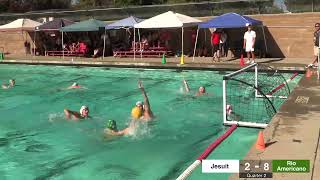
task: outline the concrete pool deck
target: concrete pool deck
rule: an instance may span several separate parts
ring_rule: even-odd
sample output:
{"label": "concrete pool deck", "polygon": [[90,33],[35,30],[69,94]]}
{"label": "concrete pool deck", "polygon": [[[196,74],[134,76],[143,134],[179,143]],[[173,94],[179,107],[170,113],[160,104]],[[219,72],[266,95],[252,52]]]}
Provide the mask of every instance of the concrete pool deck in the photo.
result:
{"label": "concrete pool deck", "polygon": [[[172,68],[191,69],[224,70],[231,70],[240,69],[239,63],[239,59],[222,59],[221,62],[212,62],[212,58],[208,57],[195,57],[195,60],[193,61],[192,57],[184,57],[184,63],[186,64],[180,65],[180,57],[174,58],[166,58],[166,64],[161,64],[161,58],[144,58],[136,57],[136,59],[130,58],[119,58],[107,57],[103,59],[101,58],[73,58],[69,57],[61,58],[63,57],[41,56],[30,56],[12,57],[10,56],[4,60],[0,61],[0,62],[4,63],[27,64],[43,64],[54,65],[95,66],[101,66],[124,67],[132,67],[165,68]],[[256,62],[265,64],[276,67],[280,70],[291,71],[295,70],[300,72],[305,71],[305,66],[310,60],[303,59],[299,58],[295,59],[291,58],[290,59],[274,58],[264,58],[260,59],[257,59]]]}
{"label": "concrete pool deck", "polygon": [[[256,150],[254,144],[248,153],[243,159],[248,159],[257,160],[262,159],[266,160],[279,159],[286,159],[290,160],[299,159],[303,159],[310,160],[310,173],[297,173],[293,174],[287,173],[274,173],[274,179],[287,180],[320,179],[320,147],[319,143],[320,129],[320,82],[316,78],[316,74],[309,78],[303,77],[288,99],[279,110],[277,114],[272,120],[268,127],[264,131],[264,136],[265,140],[268,145],[265,151],[261,152]],[[8,64],[12,63],[33,64],[68,65],[102,66],[125,67],[163,68],[201,69],[212,70],[233,70],[240,69],[239,63],[239,59],[233,60],[223,60],[223,62],[213,63],[210,58],[201,58],[197,57],[194,62],[191,58],[185,58],[185,65],[180,65],[180,58],[167,58],[167,64],[161,64],[161,58],[142,59],[138,58],[134,60],[131,58],[116,58],[110,57],[103,59],[96,59],[86,58],[82,59],[78,58],[73,59],[69,57],[64,59],[60,58],[46,57],[11,57],[0,62]],[[271,59],[257,59],[257,62],[269,65],[284,71],[298,71],[301,73],[305,71],[305,65],[311,62],[311,58],[301,59],[287,59],[273,58]],[[233,175],[228,179],[239,179],[237,175]]]}
{"label": "concrete pool deck", "polygon": [[[310,78],[302,77],[302,78],[297,86],[291,94],[288,99],[281,107],[268,126],[263,132],[266,145],[265,151],[257,151],[254,144],[244,159],[248,160],[273,160],[277,159],[282,160],[297,160],[299,159],[310,160],[310,173],[273,173],[273,179],[286,180],[316,180],[320,179],[320,135],[320,81],[316,79],[316,75],[314,75]],[[239,179],[237,174],[229,177],[230,180]]]}

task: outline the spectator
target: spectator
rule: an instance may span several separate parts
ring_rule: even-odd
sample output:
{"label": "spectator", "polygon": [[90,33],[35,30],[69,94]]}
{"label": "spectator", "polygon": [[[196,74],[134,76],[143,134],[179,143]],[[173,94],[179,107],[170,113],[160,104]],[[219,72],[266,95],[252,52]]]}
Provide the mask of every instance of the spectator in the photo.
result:
{"label": "spectator", "polygon": [[213,60],[214,62],[216,57],[217,59],[218,63],[220,60],[219,52],[219,48],[221,33],[217,32],[217,29],[215,28],[213,28],[213,31],[211,35],[211,40],[212,50]]}
{"label": "spectator", "polygon": [[219,48],[220,50],[220,57],[223,56],[221,57],[226,57],[228,52],[226,51],[228,51],[227,44],[227,40],[228,36],[227,35],[225,32],[225,31],[222,30],[220,40],[220,44]]}
{"label": "spectator", "polygon": [[27,41],[24,42],[25,51],[26,55],[29,54],[31,54],[31,46],[29,42]]}
{"label": "spectator", "polygon": [[320,23],[315,23],[315,31],[313,37],[314,35],[313,39],[314,43],[314,57],[315,57],[313,62],[312,65],[315,65],[316,62],[318,62],[319,48],[319,43],[320,27]]}
{"label": "spectator", "polygon": [[148,40],[145,36],[142,36],[141,43],[141,51],[142,51],[148,48],[149,45]]}
{"label": "spectator", "polygon": [[164,47],[165,45],[166,49],[170,49],[169,44],[170,39],[171,41],[171,33],[169,31],[165,30],[163,30],[160,34],[160,39],[164,41]]}
{"label": "spectator", "polygon": [[189,56],[192,56],[194,51],[195,44],[196,40],[196,34],[197,34],[196,30],[192,30],[191,33],[191,52]]}
{"label": "spectator", "polygon": [[87,46],[84,42],[80,42],[79,45],[79,52],[85,54],[86,54],[88,50]]}
{"label": "spectator", "polygon": [[[250,23],[247,23],[246,25],[248,29],[248,30],[249,31],[245,32],[244,37],[244,42],[243,47],[247,53],[247,55],[248,61],[245,63],[254,63],[255,61],[254,49],[256,37],[256,35],[255,31],[252,30],[252,27]],[[250,59],[250,53],[252,57],[252,62]]]}

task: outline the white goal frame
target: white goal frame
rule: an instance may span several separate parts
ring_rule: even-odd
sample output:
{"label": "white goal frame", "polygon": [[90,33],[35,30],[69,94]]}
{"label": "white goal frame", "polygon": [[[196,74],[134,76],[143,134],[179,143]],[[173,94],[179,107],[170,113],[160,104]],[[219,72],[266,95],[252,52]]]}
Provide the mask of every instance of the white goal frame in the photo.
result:
{"label": "white goal frame", "polygon": [[[239,126],[249,127],[260,128],[266,128],[268,124],[264,123],[247,122],[239,121],[227,121],[227,104],[226,99],[227,101],[226,86],[226,81],[231,77],[236,75],[240,73],[250,69],[254,67],[255,77],[255,87],[258,87],[258,64],[256,63],[249,65],[239,70],[226,75],[223,78],[223,124],[226,125],[233,125],[235,124]],[[256,88],[255,91],[255,97],[263,97],[263,96],[258,94],[258,90]]]}

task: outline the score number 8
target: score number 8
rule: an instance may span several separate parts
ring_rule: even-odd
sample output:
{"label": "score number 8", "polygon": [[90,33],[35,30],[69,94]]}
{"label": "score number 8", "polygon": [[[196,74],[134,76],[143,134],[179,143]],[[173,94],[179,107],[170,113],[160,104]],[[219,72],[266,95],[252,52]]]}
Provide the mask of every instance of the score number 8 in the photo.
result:
{"label": "score number 8", "polygon": [[[246,162],[245,165],[245,171],[250,171],[250,163]],[[269,170],[269,163],[264,163],[264,170],[267,171]]]}

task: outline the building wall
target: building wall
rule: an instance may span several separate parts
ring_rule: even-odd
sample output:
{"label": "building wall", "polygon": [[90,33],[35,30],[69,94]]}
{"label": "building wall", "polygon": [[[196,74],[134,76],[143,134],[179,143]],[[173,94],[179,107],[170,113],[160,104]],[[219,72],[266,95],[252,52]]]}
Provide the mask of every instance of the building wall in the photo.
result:
{"label": "building wall", "polygon": [[267,40],[267,44],[271,53],[275,57],[301,58],[313,58],[313,39],[314,25],[316,22],[320,22],[320,13],[298,13],[296,14],[288,14],[266,15],[256,15],[251,17],[261,20],[267,28],[266,29]]}
{"label": "building wall", "polygon": [[0,49],[4,48],[4,52],[9,55],[24,55],[26,54],[26,50],[24,44],[25,41],[29,42],[32,49],[32,41],[29,34],[30,33],[18,31],[20,32],[0,32]]}
{"label": "building wall", "polygon": [[[313,58],[313,34],[315,22],[320,22],[320,13],[297,13],[295,14],[288,14],[258,15],[250,16],[256,19],[262,20],[266,26],[265,30],[269,57],[277,57],[300,58]],[[5,47],[5,52],[12,54],[23,55],[25,54],[24,41],[27,40],[32,46],[32,42],[29,34],[18,32],[0,32],[0,47]],[[185,51],[191,51],[192,45],[190,41],[191,31],[186,29],[185,34]],[[210,46],[210,32],[206,30],[206,37],[204,32],[199,34],[199,42],[206,42],[206,44]],[[237,39],[242,38],[245,28],[240,30],[232,30],[230,38]],[[259,41],[261,41],[262,35],[261,29],[256,29]],[[181,39],[179,33],[182,30],[177,30],[175,37]],[[213,17],[204,17],[202,18],[198,18],[204,20],[210,19]],[[180,42],[175,42],[177,48],[180,48]]]}

